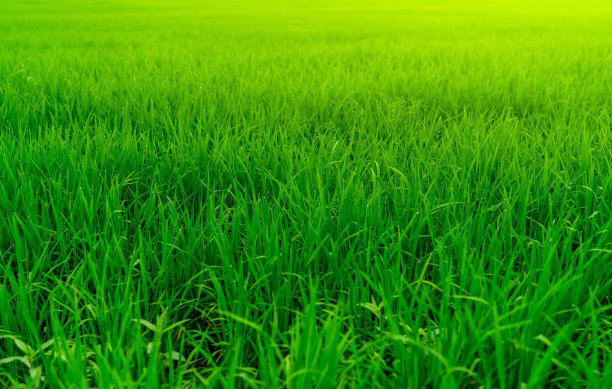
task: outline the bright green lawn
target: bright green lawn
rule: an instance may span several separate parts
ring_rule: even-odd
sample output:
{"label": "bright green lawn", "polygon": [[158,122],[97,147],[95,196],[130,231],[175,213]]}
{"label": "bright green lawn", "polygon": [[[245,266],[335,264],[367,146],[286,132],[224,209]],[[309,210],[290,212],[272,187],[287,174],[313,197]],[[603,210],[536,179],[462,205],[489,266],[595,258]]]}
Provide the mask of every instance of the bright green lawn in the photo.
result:
{"label": "bright green lawn", "polygon": [[611,388],[612,383],[612,4],[593,2],[539,2],[537,6],[479,3],[365,2],[348,1],[255,3],[148,1],[0,1],[0,387],[99,388],[167,387],[284,388]]}

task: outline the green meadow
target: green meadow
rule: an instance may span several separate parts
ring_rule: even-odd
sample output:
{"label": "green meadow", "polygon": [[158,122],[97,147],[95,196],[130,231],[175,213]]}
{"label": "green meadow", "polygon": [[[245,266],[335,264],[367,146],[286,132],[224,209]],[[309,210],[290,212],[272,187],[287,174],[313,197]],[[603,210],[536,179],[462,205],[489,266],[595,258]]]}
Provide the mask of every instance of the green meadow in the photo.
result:
{"label": "green meadow", "polygon": [[612,388],[612,4],[598,1],[491,2],[461,1],[291,1],[0,0],[0,387],[5,388],[475,388]]}

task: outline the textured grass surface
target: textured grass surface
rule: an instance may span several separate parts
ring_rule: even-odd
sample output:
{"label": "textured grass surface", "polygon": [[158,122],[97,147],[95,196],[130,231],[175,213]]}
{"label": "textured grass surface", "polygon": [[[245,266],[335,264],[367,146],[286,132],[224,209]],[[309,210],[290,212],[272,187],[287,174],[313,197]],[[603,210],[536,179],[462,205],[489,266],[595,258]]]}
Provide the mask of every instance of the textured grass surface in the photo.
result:
{"label": "textured grass surface", "polygon": [[154,387],[329,388],[337,387],[468,388],[612,387],[612,8],[600,3],[557,2],[506,6],[472,2],[423,5],[396,2],[377,5],[336,1],[293,4],[138,2],[1,1],[0,6],[0,387]]}

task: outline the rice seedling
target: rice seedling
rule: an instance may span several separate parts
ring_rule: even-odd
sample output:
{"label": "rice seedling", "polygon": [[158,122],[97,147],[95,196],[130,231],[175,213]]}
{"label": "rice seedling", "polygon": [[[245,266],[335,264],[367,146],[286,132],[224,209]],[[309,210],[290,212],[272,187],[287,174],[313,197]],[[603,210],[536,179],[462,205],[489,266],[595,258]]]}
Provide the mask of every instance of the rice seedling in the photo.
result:
{"label": "rice seedling", "polygon": [[513,3],[383,1],[272,2],[222,1],[30,1],[4,0],[0,5],[0,388],[177,388],[182,387],[257,388],[469,388],[612,387],[612,8],[604,2]]}

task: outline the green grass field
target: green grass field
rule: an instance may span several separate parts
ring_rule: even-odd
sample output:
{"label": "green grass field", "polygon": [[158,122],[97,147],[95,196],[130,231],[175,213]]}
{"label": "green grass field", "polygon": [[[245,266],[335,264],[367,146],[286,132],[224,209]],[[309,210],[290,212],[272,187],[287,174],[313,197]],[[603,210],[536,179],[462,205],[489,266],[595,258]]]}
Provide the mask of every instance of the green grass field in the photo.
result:
{"label": "green grass field", "polygon": [[286,2],[86,0],[0,1],[0,388],[412,388],[612,388],[612,3],[587,1],[498,3],[487,2],[343,1]]}

